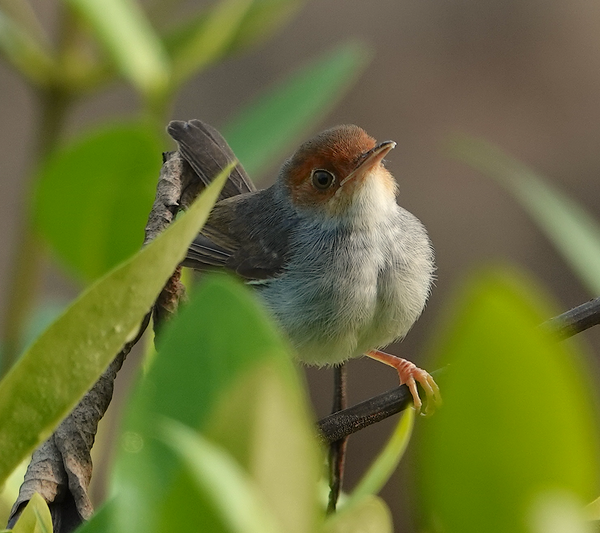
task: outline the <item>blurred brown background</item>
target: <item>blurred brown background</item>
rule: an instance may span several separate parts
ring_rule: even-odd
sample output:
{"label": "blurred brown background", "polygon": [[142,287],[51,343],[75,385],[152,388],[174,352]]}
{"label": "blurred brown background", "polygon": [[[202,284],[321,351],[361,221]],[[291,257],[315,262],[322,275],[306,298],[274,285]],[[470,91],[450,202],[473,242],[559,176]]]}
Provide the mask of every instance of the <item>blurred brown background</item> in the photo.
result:
{"label": "blurred brown background", "polygon": [[[317,126],[314,132],[339,123],[357,123],[379,140],[394,139],[399,145],[390,155],[388,166],[400,183],[400,203],[422,219],[429,231],[437,252],[438,281],[425,314],[396,352],[419,362],[427,338],[433,333],[445,302],[462,278],[480,265],[498,261],[515,263],[528,271],[556,297],[560,310],[569,308],[591,298],[517,204],[494,183],[442,154],[441,143],[454,131],[483,136],[539,170],[593,213],[600,212],[600,3],[590,0],[316,0],[309,2],[280,34],[259,48],[214,67],[188,85],[179,95],[171,119],[202,118],[218,127],[235,114],[237,108],[287,72],[340,41],[356,37],[370,44],[375,54],[370,65],[338,107]],[[36,126],[29,93],[15,74],[0,63],[0,172],[1,196],[0,299],[5,299],[7,271],[16,248],[15,221],[21,216],[31,132]],[[136,102],[131,92],[123,84],[103,93],[71,116],[71,133],[99,119],[127,116]],[[372,361],[353,361],[349,366],[350,396],[352,404],[396,385],[395,372]],[[411,503],[414,499],[409,457],[382,495],[394,510],[397,531],[412,531]],[[347,484],[351,486],[385,438],[393,422],[387,421],[350,439]],[[318,416],[326,414],[330,403],[331,371],[308,371]],[[49,297],[70,297],[77,291],[50,267],[44,280]],[[593,331],[584,335],[594,353],[600,353],[600,333]],[[52,25],[54,3],[40,1],[38,6]],[[276,161],[267,179],[272,179],[280,161]]]}

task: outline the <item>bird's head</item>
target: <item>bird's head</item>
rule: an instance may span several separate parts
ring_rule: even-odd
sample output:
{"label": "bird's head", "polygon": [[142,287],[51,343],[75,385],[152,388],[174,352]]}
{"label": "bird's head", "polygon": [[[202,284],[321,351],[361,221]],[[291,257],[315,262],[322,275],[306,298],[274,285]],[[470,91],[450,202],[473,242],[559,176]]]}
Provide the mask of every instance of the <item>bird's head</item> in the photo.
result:
{"label": "bird's head", "polygon": [[326,217],[344,218],[362,215],[364,211],[386,206],[395,201],[396,183],[389,171],[383,166],[383,159],[388,152],[396,146],[396,142],[388,141],[378,143],[361,128],[353,125],[341,125],[325,131],[302,144],[294,154],[283,166],[279,177],[289,194],[292,204],[299,210],[317,213]]}

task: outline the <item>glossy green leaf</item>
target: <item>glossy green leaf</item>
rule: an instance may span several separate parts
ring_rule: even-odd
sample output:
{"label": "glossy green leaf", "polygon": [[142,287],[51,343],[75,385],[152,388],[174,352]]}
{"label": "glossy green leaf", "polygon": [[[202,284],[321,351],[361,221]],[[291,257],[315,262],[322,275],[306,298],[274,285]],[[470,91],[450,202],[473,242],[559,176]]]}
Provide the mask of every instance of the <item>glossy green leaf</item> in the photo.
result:
{"label": "glossy green leaf", "polygon": [[[231,533],[273,533],[280,531],[275,520],[252,480],[236,461],[221,448],[213,444],[201,435],[181,423],[165,419],[162,423],[162,441],[178,455],[193,478],[198,488],[210,498]],[[197,524],[199,529],[203,529],[201,524]]]}
{"label": "glossy green leaf", "polygon": [[379,498],[372,495],[368,495],[357,501],[352,506],[344,508],[334,514],[329,516],[321,533],[393,533],[393,527],[391,514],[386,504]]}
{"label": "glossy green leaf", "polygon": [[0,486],[21,460],[49,435],[56,426],[95,382],[126,341],[136,334],[138,326],[177,265],[184,257],[188,247],[206,219],[226,177],[224,173],[202,195],[189,210],[149,245],[87,289],[28,349],[0,383]]}
{"label": "glossy green leaf", "polygon": [[162,144],[152,130],[141,125],[131,123],[111,126],[87,135],[55,153],[41,170],[34,202],[34,215],[38,229],[63,264],[86,281],[94,280],[137,251],[144,239],[144,228],[153,200],[160,168]]}
{"label": "glossy green leaf", "polygon": [[411,437],[414,424],[414,409],[406,409],[402,415],[392,435],[384,447],[366,473],[361,479],[344,505],[352,506],[357,501],[371,494],[378,494],[396,469],[401,459],[405,452]]}
{"label": "glossy green leaf", "polygon": [[128,80],[143,94],[150,97],[161,97],[168,87],[170,68],[167,55],[160,40],[136,0],[62,0],[86,21],[119,69],[122,75]]}
{"label": "glossy green leaf", "polygon": [[[164,332],[156,359],[131,403],[117,462],[117,475],[114,489],[119,507],[115,531],[148,533],[175,520],[197,520],[196,530],[226,531],[217,509],[195,489],[194,481],[179,466],[171,454],[155,437],[157,420],[165,416],[201,431],[215,443],[224,445],[220,437],[236,433],[236,438],[228,439],[224,447],[258,485],[273,513],[279,515],[281,506],[292,500],[296,506],[293,512],[310,513],[314,509],[306,499],[305,479],[318,463],[312,426],[307,420],[305,401],[300,395],[300,385],[286,345],[248,289],[232,279],[214,275],[205,279],[193,293],[189,303]],[[297,465],[282,465],[280,460],[287,452],[272,454],[272,463],[264,456],[276,443],[263,446],[265,437],[271,435],[273,421],[281,423],[282,442],[286,443],[285,431],[300,441],[291,450],[302,450],[295,459]],[[274,372],[286,390],[281,406],[264,405],[274,393],[269,381],[260,388],[248,389],[259,369],[263,369],[265,377]],[[277,411],[288,405],[294,406],[286,411],[289,418],[301,416],[301,420],[282,423]],[[289,494],[273,496],[272,488],[285,486]],[[216,423],[232,421],[238,425],[223,428]],[[262,481],[268,470],[271,475],[269,488]],[[305,470],[295,479],[298,464]]]}
{"label": "glossy green leaf", "polygon": [[528,532],[533,502],[550,490],[559,490],[583,502],[589,502],[598,492],[598,430],[590,386],[574,344],[559,341],[537,325],[553,314],[528,283],[512,274],[500,272],[488,272],[473,279],[461,294],[456,304],[448,310],[448,325],[435,350],[439,365],[450,365],[442,384],[444,407],[432,417],[423,421],[418,445],[423,498],[422,514],[433,529],[451,533],[488,532]]}
{"label": "glossy green leaf", "polygon": [[474,138],[462,137],[454,139],[450,149],[455,156],[494,178],[512,193],[560,252],[593,295],[600,294],[600,222],[571,198],[554,187],[528,167],[505,153],[495,146]]}
{"label": "glossy green leaf", "polygon": [[52,73],[53,63],[52,59],[47,53],[39,42],[28,32],[26,28],[22,27],[16,22],[6,13],[0,9],[0,53],[22,74],[35,83],[41,85],[48,83]]}
{"label": "glossy green leaf", "polygon": [[44,499],[38,493],[34,493],[30,500],[27,504],[20,517],[13,528],[13,533],[53,533],[52,522],[50,511]]}
{"label": "glossy green leaf", "polygon": [[258,99],[241,112],[223,130],[223,134],[241,162],[251,175],[255,175],[281,157],[282,153],[290,148],[298,138],[308,130],[311,125],[321,120],[323,116],[340,98],[366,64],[369,54],[364,46],[353,41],[337,47],[313,61],[261,95]]}

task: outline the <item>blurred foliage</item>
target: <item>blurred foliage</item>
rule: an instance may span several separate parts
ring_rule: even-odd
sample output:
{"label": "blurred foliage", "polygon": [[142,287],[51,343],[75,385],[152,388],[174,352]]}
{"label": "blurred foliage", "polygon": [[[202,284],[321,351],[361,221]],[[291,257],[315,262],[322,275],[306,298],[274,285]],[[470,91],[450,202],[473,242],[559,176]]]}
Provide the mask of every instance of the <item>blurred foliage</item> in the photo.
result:
{"label": "blurred foliage", "polygon": [[[7,312],[9,319],[4,334],[3,371],[12,365],[23,339],[36,295],[25,290],[39,271],[41,242],[74,277],[92,285],[37,338],[0,384],[0,480],[4,480],[77,402],[132,333],[210,210],[219,183],[165,234],[138,253],[160,166],[164,124],[174,97],[182,84],[214,63],[270,37],[303,3],[297,0],[221,0],[180,20],[169,15],[177,2],[141,4],[134,0],[65,0],[60,3],[60,37],[53,44],[26,0],[0,1],[0,53],[36,91],[40,112],[29,199]],[[375,495],[389,478],[409,443],[413,423],[412,412],[401,417],[391,439],[351,494],[342,496],[338,513],[327,517],[319,490],[324,458],[316,438],[303,384],[291,362],[288,348],[248,290],[226,277],[212,277],[194,291],[190,303],[165,331],[157,357],[136,387],[119,438],[111,498],[80,532],[194,530],[233,532],[392,532],[389,508]],[[419,438],[420,519],[429,532],[503,531],[541,533],[589,531],[582,506],[598,496],[598,427],[593,399],[576,344],[560,344],[536,326],[553,313],[529,282],[499,271],[475,277],[448,309],[444,330],[433,350],[437,363],[450,366],[442,386],[446,406],[430,419],[422,420]],[[335,47],[269,88],[224,128],[225,135],[251,174],[277,159],[335,102],[365,64],[369,52],[352,42]],[[600,288],[600,232],[594,219],[524,166],[480,141],[462,139],[453,146],[454,154],[497,177],[523,203],[592,291]],[[92,127],[76,141],[65,141],[61,131],[74,102],[118,79],[124,79],[139,96],[139,107],[126,122]],[[48,510],[41,498],[33,498],[13,531],[50,531]]]}
{"label": "blurred foliage", "polygon": [[[77,276],[89,282],[99,277],[134,253],[144,238],[144,227],[154,195],[163,144],[160,137],[150,129],[139,124],[117,124],[82,135],[71,145],[56,150],[44,165],[37,182],[33,210],[38,231],[51,246],[58,259]],[[56,209],[61,205],[67,205],[69,209]]]}
{"label": "blurred foliage", "polygon": [[564,258],[592,295],[600,295],[600,223],[580,205],[564,193],[558,190],[545,179],[521,162],[503,152],[497,147],[480,139],[464,136],[456,136],[451,141],[448,148],[451,155],[467,163],[493,178],[516,198]]}
{"label": "blurred foliage", "polygon": [[[541,533],[565,532],[582,533],[596,530],[587,519],[598,520],[599,434],[597,403],[579,344],[572,342],[560,343],[538,325],[555,313],[530,280],[496,272],[472,279],[459,297],[448,307],[445,331],[433,350],[434,359],[450,368],[443,385],[445,407],[435,419],[428,422],[421,435],[420,476],[422,482],[421,517],[431,531],[522,531]],[[495,180],[515,197],[593,295],[600,294],[600,223],[580,205],[527,166],[484,140],[462,135],[452,137],[446,148],[451,156],[467,163]]]}
{"label": "blurred foliage", "polygon": [[[322,475],[324,456],[317,441],[305,391],[287,346],[249,290],[226,276],[208,277],[193,293],[188,306],[167,326],[152,367],[136,387],[118,441],[118,454],[111,502],[80,529],[84,531],[134,531],[197,530],[244,532],[392,531],[390,514],[384,503],[373,495],[388,478],[394,468],[386,467],[383,474],[368,473],[359,494],[349,496],[337,516],[325,517],[326,500],[320,501],[318,480]],[[64,324],[86,331],[83,325],[89,313],[77,313],[78,306],[98,304],[115,289],[131,288],[131,280],[122,273],[126,269],[143,279],[149,254],[159,254],[167,244],[181,250],[159,255],[177,259],[218,192],[218,182],[182,218],[131,260],[98,282],[55,322],[1,383],[3,387],[12,386],[25,368],[33,378],[36,372],[58,369],[57,375],[47,375],[46,391],[62,390],[62,395],[50,394],[50,411],[60,399],[76,402],[82,393],[66,368],[76,366],[76,377],[92,383],[102,370],[93,353],[83,350],[76,365],[71,359],[56,365],[43,359],[40,347],[53,341],[52,353],[69,353],[73,336],[52,334]],[[107,338],[115,332],[107,319],[116,313],[105,305],[96,318],[108,341],[101,343],[92,340],[93,346],[101,346],[108,359],[115,349]],[[40,400],[26,387],[38,385],[39,380],[21,381],[23,394],[16,394],[14,401],[21,406],[39,410]],[[406,446],[413,414],[403,417],[395,441],[401,440],[397,453],[387,448],[387,456],[398,458]],[[2,473],[12,469],[24,452],[20,448],[17,453],[2,437]],[[23,418],[24,431],[38,435],[37,445],[48,431],[47,420]],[[2,423],[3,433],[12,432],[15,442],[26,442],[16,422]],[[129,299],[129,306],[141,307],[140,297]],[[9,397],[0,389],[0,399]]]}
{"label": "blurred foliage", "polygon": [[407,448],[412,435],[414,424],[414,410],[408,409],[402,415],[396,427],[388,441],[361,480],[354,489],[349,499],[345,500],[345,504],[352,506],[355,501],[380,492],[395,470],[403,456]]}
{"label": "blurred foliage", "polygon": [[[302,391],[287,348],[262,311],[242,287],[219,277],[204,282],[173,326],[161,340],[158,357],[130,404],[124,427],[125,438],[119,448],[115,486],[115,528],[119,531],[152,531],[174,526],[187,531],[194,520],[211,524],[210,531],[314,531],[317,520],[316,483],[322,461]],[[157,432],[157,425],[164,418],[202,432],[204,441],[171,422]],[[209,468],[219,463],[223,478],[218,484]],[[141,506],[133,504],[140,501],[164,503]],[[178,441],[172,431],[184,439]]]}
{"label": "blurred foliage", "polygon": [[231,0],[218,3],[212,8],[187,19],[164,34],[164,45],[173,62],[176,76],[181,80],[198,70],[267,38],[293,15],[302,4],[302,1],[280,0]]}
{"label": "blurred foliage", "polygon": [[432,531],[461,532],[532,532],[530,522],[535,502],[557,493],[582,504],[590,502],[598,494],[599,452],[597,413],[594,409],[595,398],[582,364],[579,346],[574,343],[563,343],[538,325],[555,312],[532,288],[532,282],[503,271],[484,273],[472,279],[448,309],[448,322],[432,352],[438,365],[448,365],[449,370],[443,382],[444,408],[423,425],[419,440],[419,468],[423,499],[422,513]]}

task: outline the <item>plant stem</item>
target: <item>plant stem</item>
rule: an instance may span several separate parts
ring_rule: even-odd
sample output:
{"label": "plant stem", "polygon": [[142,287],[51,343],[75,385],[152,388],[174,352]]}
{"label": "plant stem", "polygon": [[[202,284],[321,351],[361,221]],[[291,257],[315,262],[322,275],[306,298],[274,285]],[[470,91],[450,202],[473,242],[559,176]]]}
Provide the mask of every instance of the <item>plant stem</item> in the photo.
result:
{"label": "plant stem", "polygon": [[[0,360],[0,377],[4,375],[14,363],[22,347],[23,332],[35,301],[39,286],[43,255],[43,247],[39,239],[34,226],[31,199],[33,180],[30,179],[23,192],[24,214],[17,232],[17,247],[9,283],[5,321],[2,333],[2,356]],[[37,95],[40,119],[36,134],[37,139],[32,157],[31,175],[35,175],[41,163],[56,145],[64,120],[69,99],[64,91],[55,87],[40,89]]]}

